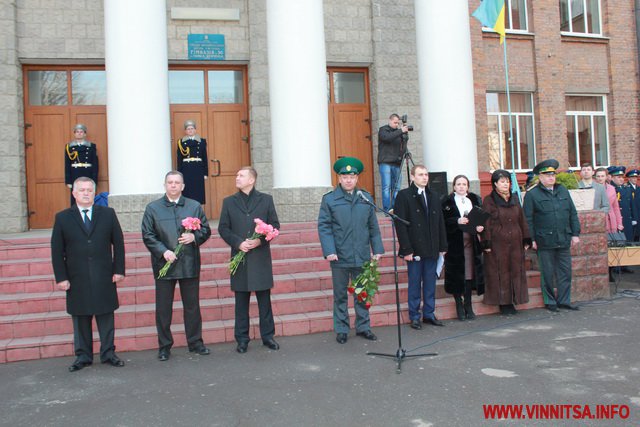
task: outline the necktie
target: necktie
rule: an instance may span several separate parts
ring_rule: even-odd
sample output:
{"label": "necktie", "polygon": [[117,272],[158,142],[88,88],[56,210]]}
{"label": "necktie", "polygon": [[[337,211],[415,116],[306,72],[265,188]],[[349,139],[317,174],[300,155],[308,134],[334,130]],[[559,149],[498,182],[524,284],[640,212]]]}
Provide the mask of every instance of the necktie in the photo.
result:
{"label": "necktie", "polygon": [[425,190],[421,190],[420,193],[422,196],[424,201],[425,207],[425,212],[428,212],[428,203],[426,195],[426,191]]}
{"label": "necktie", "polygon": [[82,211],[83,213],[83,217],[84,225],[87,230],[89,230],[91,226],[91,221],[88,216],[88,214],[87,214],[89,210],[88,209],[84,209]]}

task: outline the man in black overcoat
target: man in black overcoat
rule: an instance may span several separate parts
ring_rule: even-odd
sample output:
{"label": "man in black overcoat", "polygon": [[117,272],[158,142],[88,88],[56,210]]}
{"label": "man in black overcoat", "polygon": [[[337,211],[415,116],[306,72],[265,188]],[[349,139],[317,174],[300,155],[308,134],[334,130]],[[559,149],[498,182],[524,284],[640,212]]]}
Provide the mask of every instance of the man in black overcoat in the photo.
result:
{"label": "man in black overcoat", "polygon": [[[159,347],[158,358],[161,362],[170,359],[170,351],[174,343],[171,331],[171,326],[175,284],[179,283],[183,308],[185,333],[189,352],[201,355],[210,355],[210,350],[203,344],[202,333],[202,320],[199,301],[200,269],[200,248],[209,238],[212,233],[202,206],[196,201],[181,195],[185,187],[183,175],[177,171],[170,171],[165,176],[165,195],[147,205],[142,219],[142,233],[143,241],[150,253],[153,273],[155,278],[156,302],[156,323]],[[202,228],[188,233],[182,226],[182,221],[187,217],[199,218]],[[168,261],[172,264],[165,276],[158,278],[159,272]],[[183,245],[182,251],[177,256],[174,251],[179,243]]]}
{"label": "man in black overcoat", "polygon": [[73,184],[73,195],[76,201],[75,205],[58,213],[55,218],[51,241],[51,253],[56,285],[58,289],[66,291],[67,312],[72,315],[74,330],[74,347],[77,358],[69,368],[72,373],[92,364],[93,358],[92,317],[95,316],[101,342],[100,353],[100,361],[118,367],[124,366],[124,362],[116,356],[114,341],[114,312],[119,306],[116,287],[116,283],[124,278],[125,270],[125,254],[123,234],[115,212],[112,208],[101,206],[94,206],[95,182],[87,177],[79,177]]}
{"label": "man in black overcoat", "polygon": [[271,304],[270,293],[273,283],[272,261],[269,242],[263,237],[251,239],[256,225],[254,221],[257,218],[279,230],[280,226],[272,196],[260,192],[255,189],[257,173],[253,167],[244,167],[237,172],[236,185],[238,192],[224,199],[219,221],[218,232],[223,239],[231,248],[231,257],[242,251],[246,253],[244,261],[230,279],[232,290],[235,294],[235,328],[234,332],[238,353],[246,353],[250,339],[249,332],[249,309],[251,292],[255,292],[259,310],[260,332],[263,344],[272,350],[279,350],[279,344],[274,340],[275,328]]}
{"label": "man in black overcoat", "polygon": [[[421,322],[428,323],[437,326],[443,326],[442,322],[435,317],[435,299],[438,259],[447,252],[447,241],[446,230],[439,195],[427,187],[429,176],[426,167],[422,165],[414,165],[410,173],[412,182],[409,187],[399,192],[394,205],[394,213],[399,217],[409,222],[408,226],[398,221],[395,222],[399,244],[398,255],[406,261],[408,273],[408,302],[410,321],[410,326],[415,329],[422,329]],[[419,308],[422,299],[422,312]]]}

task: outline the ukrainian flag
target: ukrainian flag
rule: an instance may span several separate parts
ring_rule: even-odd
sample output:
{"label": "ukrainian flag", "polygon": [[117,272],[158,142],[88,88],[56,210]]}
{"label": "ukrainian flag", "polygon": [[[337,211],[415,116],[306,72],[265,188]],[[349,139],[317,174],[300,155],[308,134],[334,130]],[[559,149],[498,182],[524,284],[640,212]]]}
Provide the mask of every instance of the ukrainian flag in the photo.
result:
{"label": "ukrainian flag", "polygon": [[505,35],[505,0],[483,0],[478,8],[473,12],[472,16],[479,20],[483,26],[488,27],[500,34],[500,42],[503,43]]}

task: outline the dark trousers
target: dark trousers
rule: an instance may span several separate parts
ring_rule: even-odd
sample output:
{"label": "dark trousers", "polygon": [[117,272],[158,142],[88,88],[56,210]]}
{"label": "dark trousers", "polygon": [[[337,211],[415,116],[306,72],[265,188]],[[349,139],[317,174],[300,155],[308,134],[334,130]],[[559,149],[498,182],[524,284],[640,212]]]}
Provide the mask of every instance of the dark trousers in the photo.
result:
{"label": "dark trousers", "polygon": [[[93,315],[72,315],[74,331],[74,345],[75,353],[79,361],[86,362],[93,362],[93,350],[92,321]],[[94,316],[95,317],[101,342],[100,351],[100,358],[101,362],[105,361],[112,357],[115,351],[114,338],[114,312]]]}
{"label": "dark trousers", "polygon": [[[332,267],[333,291],[333,296],[334,300],[333,307],[333,313],[334,329],[336,333],[348,333],[350,328],[350,323],[348,309],[348,292],[347,290],[350,280],[353,281],[362,271],[361,267],[346,268]],[[357,333],[370,330],[370,322],[369,311],[362,302],[359,302],[354,294],[353,299],[356,318],[355,328]]]}
{"label": "dark trousers", "polygon": [[[544,303],[548,305],[556,305],[560,304],[565,305],[570,304],[571,298],[571,283],[572,279],[571,258],[570,248],[557,248],[555,249],[538,249],[538,256],[541,273],[541,287],[543,295]],[[557,288],[557,298],[554,292],[554,288]]]}
{"label": "dark trousers", "polygon": [[[408,304],[410,320],[431,319],[435,319],[435,297],[437,276],[436,274],[438,258],[425,258],[418,261],[411,261],[407,262],[408,276]],[[422,299],[422,314],[419,307]]]}
{"label": "dark trousers", "polygon": [[[246,343],[250,341],[249,333],[250,321],[249,313],[251,292],[235,291],[235,327],[234,334],[235,338],[238,343]],[[275,333],[275,328],[270,297],[270,289],[255,292],[258,305],[259,315],[260,334],[263,341],[267,341],[273,338]]]}
{"label": "dark trousers", "polygon": [[159,350],[169,350],[174,343],[170,327],[171,327],[175,284],[179,281],[180,292],[182,301],[184,322],[188,348],[191,350],[199,347],[203,345],[202,334],[202,320],[199,302],[199,278],[156,280],[156,323],[158,336]]}

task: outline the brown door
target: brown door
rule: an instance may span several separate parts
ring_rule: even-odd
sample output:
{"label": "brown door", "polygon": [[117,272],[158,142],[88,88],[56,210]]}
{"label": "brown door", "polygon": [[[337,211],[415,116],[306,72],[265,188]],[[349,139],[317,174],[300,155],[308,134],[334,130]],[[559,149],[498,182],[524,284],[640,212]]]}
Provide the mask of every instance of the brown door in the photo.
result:
{"label": "brown door", "polygon": [[[342,157],[356,157],[364,163],[364,172],[359,176],[358,186],[368,191],[374,196],[374,167],[372,153],[370,109],[368,87],[368,69],[341,68],[331,68],[328,70],[330,86],[329,124],[330,131],[331,159],[332,163]],[[337,185],[337,177],[333,174],[333,184]]]}
{"label": "brown door", "polygon": [[[97,192],[108,191],[108,169],[106,107],[102,105],[73,105],[74,99],[77,104],[96,104],[103,103],[103,71],[98,67],[40,66],[28,66],[24,68],[25,94],[25,127],[27,198],[29,217],[29,227],[33,229],[52,227],[55,213],[70,206],[70,191],[65,184],[65,145],[73,139],[73,127],[78,123],[84,123],[88,128],[87,139],[97,145],[99,161],[99,179]],[[93,94],[90,98],[82,97],[87,93]]]}
{"label": "brown door", "polygon": [[202,103],[192,104],[171,104],[173,166],[176,165],[177,140],[185,134],[183,125],[186,120],[196,120],[199,134],[207,140],[207,154],[209,161],[209,175],[205,183],[206,199],[205,212],[209,218],[218,218],[221,208],[223,199],[236,191],[235,182],[236,173],[241,167],[250,165],[248,110],[246,99],[246,67],[215,67],[207,68],[190,66],[188,67],[176,67],[170,77],[175,76],[176,81],[199,81],[202,77],[202,84],[196,86],[205,90],[201,97],[194,90],[191,99],[201,99]]}

